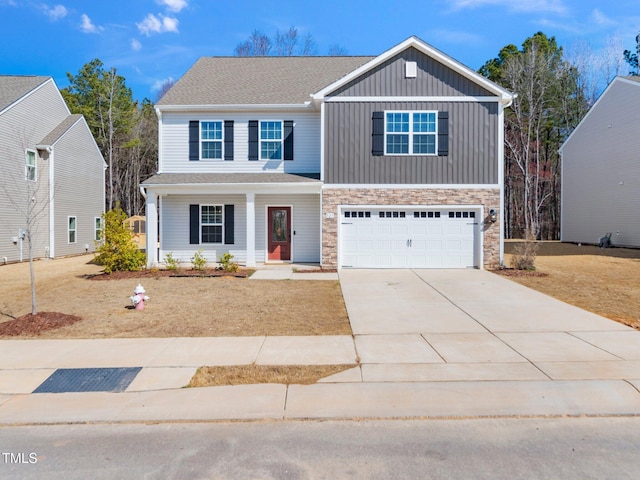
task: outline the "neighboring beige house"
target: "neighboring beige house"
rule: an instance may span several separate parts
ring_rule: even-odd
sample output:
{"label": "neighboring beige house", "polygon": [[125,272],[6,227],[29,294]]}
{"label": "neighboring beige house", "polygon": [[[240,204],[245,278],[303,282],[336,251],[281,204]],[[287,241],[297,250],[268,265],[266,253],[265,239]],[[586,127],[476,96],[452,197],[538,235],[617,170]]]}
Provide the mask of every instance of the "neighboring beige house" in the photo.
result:
{"label": "neighboring beige house", "polygon": [[625,246],[640,247],[640,77],[617,77],[607,88],[559,150],[562,157],[562,199],[561,240],[566,242],[598,244],[601,237],[611,232],[611,241],[614,246]]}
{"label": "neighboring beige house", "polygon": [[53,79],[46,76],[12,76],[0,75],[0,197],[0,264],[29,259],[26,233],[30,215],[34,258],[52,258],[94,251],[104,211],[106,164],[83,116],[71,114]]}

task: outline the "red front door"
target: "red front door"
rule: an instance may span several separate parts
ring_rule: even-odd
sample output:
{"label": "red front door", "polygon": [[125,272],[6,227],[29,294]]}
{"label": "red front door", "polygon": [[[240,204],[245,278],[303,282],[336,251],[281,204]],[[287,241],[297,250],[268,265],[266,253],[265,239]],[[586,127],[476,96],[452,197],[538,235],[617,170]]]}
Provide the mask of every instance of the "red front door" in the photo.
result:
{"label": "red front door", "polygon": [[283,261],[291,259],[291,207],[268,207],[268,251],[267,260]]}

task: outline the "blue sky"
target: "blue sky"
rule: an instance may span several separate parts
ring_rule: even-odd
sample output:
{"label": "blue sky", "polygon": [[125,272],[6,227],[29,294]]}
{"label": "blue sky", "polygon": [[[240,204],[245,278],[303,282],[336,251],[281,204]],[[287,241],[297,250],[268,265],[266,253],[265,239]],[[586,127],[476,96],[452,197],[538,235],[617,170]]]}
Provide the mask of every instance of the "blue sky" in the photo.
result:
{"label": "blue sky", "polygon": [[[612,57],[603,49],[613,43],[621,49],[635,49],[635,37],[640,29],[640,0],[411,0],[282,0],[275,2],[247,0],[65,0],[46,2],[35,0],[0,0],[0,74],[28,74],[53,76],[60,89],[68,85],[66,73],[77,74],[83,65],[98,57],[107,68],[115,67],[133,91],[135,99],[148,98],[155,101],[159,86],[168,79],[177,79],[201,56],[232,55],[235,47],[256,29],[270,35],[296,25],[300,34],[311,34],[315,42],[316,54],[326,55],[331,45],[339,45],[351,55],[377,55],[414,34],[475,70],[487,60],[495,57],[503,46],[511,43],[520,46],[525,39],[539,30],[556,38],[561,46],[571,48],[586,44],[594,51]],[[623,74],[629,72],[625,64]]]}

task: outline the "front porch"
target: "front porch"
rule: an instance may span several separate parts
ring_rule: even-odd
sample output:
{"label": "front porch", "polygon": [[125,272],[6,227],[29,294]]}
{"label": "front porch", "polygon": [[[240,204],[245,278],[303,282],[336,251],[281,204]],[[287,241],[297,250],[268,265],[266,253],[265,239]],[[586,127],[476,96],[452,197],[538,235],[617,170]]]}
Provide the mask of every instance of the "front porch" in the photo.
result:
{"label": "front porch", "polygon": [[[320,197],[321,181],[308,176],[264,173],[260,174],[202,174],[197,176],[182,174],[158,174],[142,184],[146,197],[147,221],[147,267],[153,267],[163,263],[166,255],[170,254],[181,263],[188,263],[196,251],[201,251],[209,263],[216,263],[221,255],[229,252],[237,263],[252,268],[265,263],[320,263]],[[157,247],[153,248],[153,239],[157,239]]]}

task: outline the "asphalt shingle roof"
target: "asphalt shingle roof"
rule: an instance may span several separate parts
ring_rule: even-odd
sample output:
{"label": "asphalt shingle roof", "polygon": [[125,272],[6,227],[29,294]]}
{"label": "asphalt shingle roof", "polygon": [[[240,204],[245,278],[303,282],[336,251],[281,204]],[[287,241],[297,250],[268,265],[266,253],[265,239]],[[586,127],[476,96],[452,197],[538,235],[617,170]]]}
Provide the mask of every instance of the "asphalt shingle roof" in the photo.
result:
{"label": "asphalt shingle roof", "polygon": [[38,144],[41,145],[52,145],[70,128],[79,120],[82,118],[82,114],[72,114],[68,116],[57,126]]}
{"label": "asphalt shingle roof", "polygon": [[0,75],[0,111],[2,111],[38,86],[51,78],[47,76],[22,76]]}
{"label": "asphalt shingle roof", "polygon": [[307,57],[201,57],[156,105],[255,105],[302,104],[310,100],[310,95],[331,84],[374,58],[370,56],[345,56],[323,57],[311,56]]}
{"label": "asphalt shingle roof", "polygon": [[179,185],[202,184],[213,184],[246,183],[255,184],[264,183],[319,182],[319,174],[298,174],[276,173],[162,173],[157,174],[142,182],[143,185]]}

